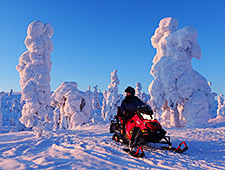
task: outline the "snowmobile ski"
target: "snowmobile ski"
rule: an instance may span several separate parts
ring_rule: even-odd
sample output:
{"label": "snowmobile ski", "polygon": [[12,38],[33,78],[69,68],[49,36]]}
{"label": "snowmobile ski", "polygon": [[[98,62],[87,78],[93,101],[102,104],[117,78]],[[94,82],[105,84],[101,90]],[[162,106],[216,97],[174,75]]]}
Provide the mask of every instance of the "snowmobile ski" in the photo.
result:
{"label": "snowmobile ski", "polygon": [[[181,142],[177,148],[173,147],[169,146],[171,147],[163,147],[157,149],[160,149],[164,150],[173,151],[178,153],[182,153],[188,150],[187,144],[183,141],[184,142]],[[146,155],[145,154],[142,147],[140,145],[137,150],[138,151],[130,150],[129,148],[123,149],[126,153],[128,153],[132,156],[138,158],[142,158]],[[184,146],[184,147],[182,150],[181,147],[183,144]],[[141,151],[141,153],[138,152]]]}
{"label": "snowmobile ski", "polygon": [[[182,153],[188,150],[187,144],[183,141],[184,142],[181,142],[177,148],[173,147],[161,147],[162,150],[165,150],[174,151],[178,153]],[[183,144],[184,146],[184,147],[182,150],[181,147]]]}
{"label": "snowmobile ski", "polygon": [[[140,145],[140,147],[138,147],[137,151],[133,151],[128,148],[123,150],[125,151],[125,152],[130,154],[132,156],[138,158],[143,158],[145,155],[144,151],[143,153],[143,149]],[[141,153],[139,153],[139,150],[141,150]]]}

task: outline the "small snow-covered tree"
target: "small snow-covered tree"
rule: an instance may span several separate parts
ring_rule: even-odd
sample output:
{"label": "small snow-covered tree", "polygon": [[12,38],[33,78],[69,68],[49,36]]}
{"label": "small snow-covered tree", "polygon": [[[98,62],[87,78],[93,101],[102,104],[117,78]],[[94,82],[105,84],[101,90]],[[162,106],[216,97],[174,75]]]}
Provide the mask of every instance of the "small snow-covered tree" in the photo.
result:
{"label": "small snow-covered tree", "polygon": [[97,110],[101,109],[100,102],[99,104],[98,91],[97,87],[99,87],[97,85],[93,87],[92,100],[92,108],[93,110]]}
{"label": "small snow-covered tree", "polygon": [[220,94],[217,98],[218,103],[217,116],[222,115],[220,116],[225,116],[225,103],[224,98],[222,94]]}
{"label": "small snow-covered tree", "polygon": [[136,85],[135,91],[135,95],[139,98],[141,98],[141,94],[142,86],[140,82],[137,82]]}
{"label": "small snow-covered tree", "polygon": [[[157,29],[151,39],[153,47],[157,49],[157,53],[154,57],[153,61],[153,65],[151,69],[151,74],[155,78],[149,86],[149,93],[151,96],[151,101],[153,109],[157,112],[162,112],[162,107],[169,115],[170,123],[169,127],[180,126],[180,120],[182,120],[182,116],[184,116],[186,120],[186,126],[197,127],[208,126],[209,112],[212,107],[214,95],[212,93],[206,79],[193,69],[191,63],[192,58],[200,59],[201,55],[201,50],[196,40],[198,35],[196,30],[192,27],[188,26],[181,29],[177,29],[178,21],[175,19],[169,17],[161,20]],[[165,118],[169,116],[163,114]]]}
{"label": "small snow-covered tree", "polygon": [[21,116],[22,107],[23,103],[19,103],[21,102],[21,93],[16,93],[11,90],[10,91],[9,93],[0,93],[1,98],[2,96],[1,109],[2,113],[7,112],[7,119],[4,119],[4,124],[6,124],[8,126],[16,126],[17,130],[24,130],[26,129],[24,125],[19,121],[19,119]]}
{"label": "small snow-covered tree", "polygon": [[93,91],[92,93],[91,88],[89,85],[86,91],[85,92],[85,93],[89,98],[92,102],[92,110],[100,109],[99,99],[98,98],[98,94],[97,85],[93,87]]}
{"label": "small snow-covered tree", "polygon": [[92,95],[91,88],[89,85],[87,89],[85,92],[86,95],[91,99],[92,99]]}
{"label": "small snow-covered tree", "polygon": [[140,82],[138,82],[137,84],[136,82],[135,95],[139,98],[145,103],[147,103],[149,101],[150,97],[150,96],[143,92],[141,92],[142,88],[142,86]]}
{"label": "small snow-covered tree", "polygon": [[223,105],[224,101],[224,99],[223,94],[221,94],[217,97],[218,107],[221,107]]}
{"label": "small snow-covered tree", "polygon": [[110,120],[114,118],[112,117],[116,114],[117,110],[117,107],[119,103],[118,86],[120,82],[119,81],[117,74],[117,70],[115,69],[111,74],[111,82],[108,86],[108,90],[102,94],[104,95],[102,110],[102,116],[105,121],[109,121]]}
{"label": "small snow-covered tree", "polygon": [[107,90],[106,90],[102,93],[103,95],[102,106],[101,111],[103,120],[104,118],[105,120],[105,114],[107,111]]}
{"label": "small snow-covered tree", "polygon": [[50,54],[53,50],[53,46],[52,42],[50,38],[51,38],[54,32],[52,26],[48,23],[43,23],[39,21],[34,21],[28,26],[26,39],[25,40],[25,44],[28,50],[21,55],[19,59],[19,63],[17,67],[17,71],[19,72],[20,76],[21,95],[21,99],[25,101],[22,112],[22,116],[19,120],[27,127],[33,127],[34,125],[34,130],[37,137],[40,137],[44,127],[43,124],[45,120],[44,120],[46,116],[49,112],[50,106],[50,97],[51,93],[50,86],[50,73],[52,64],[51,59],[51,54]]}
{"label": "small snow-covered tree", "polygon": [[83,124],[88,122],[92,115],[91,108],[91,101],[87,95],[83,92],[79,90],[78,90],[76,82],[63,82],[55,91],[52,95],[51,98],[51,103],[53,107],[57,107],[54,110],[54,123],[53,128],[56,129],[59,127],[61,129],[73,129],[79,125]]}
{"label": "small snow-covered tree", "polygon": [[103,104],[103,96],[102,98],[103,94],[100,92],[98,93],[97,85],[93,87],[92,98],[92,105],[93,115],[92,120],[93,124],[95,122],[102,122],[103,120],[101,113],[102,109],[103,111],[105,107],[104,105],[103,110],[100,104],[100,99]]}

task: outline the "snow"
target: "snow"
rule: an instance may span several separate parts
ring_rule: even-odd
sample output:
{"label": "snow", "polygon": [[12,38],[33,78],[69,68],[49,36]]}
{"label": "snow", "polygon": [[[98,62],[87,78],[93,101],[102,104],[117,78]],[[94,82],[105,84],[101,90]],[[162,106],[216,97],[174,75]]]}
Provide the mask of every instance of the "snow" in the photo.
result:
{"label": "snow", "polygon": [[85,124],[87,125],[80,126],[73,130],[62,130],[55,132],[49,131],[43,132],[43,138],[39,139],[36,139],[32,132],[20,132],[4,133],[0,134],[0,166],[2,170],[13,169],[95,169],[188,169],[224,169],[225,165],[225,127],[196,128],[194,129],[190,128],[180,129],[174,128],[170,129],[166,129],[172,140],[173,146],[177,146],[183,139],[187,143],[189,150],[181,154],[168,151],[159,150],[159,144],[153,144],[149,145],[149,148],[144,147],[144,151],[146,155],[144,158],[135,158],[122,151],[127,147],[111,140],[112,134],[109,133],[109,128],[108,124]]}

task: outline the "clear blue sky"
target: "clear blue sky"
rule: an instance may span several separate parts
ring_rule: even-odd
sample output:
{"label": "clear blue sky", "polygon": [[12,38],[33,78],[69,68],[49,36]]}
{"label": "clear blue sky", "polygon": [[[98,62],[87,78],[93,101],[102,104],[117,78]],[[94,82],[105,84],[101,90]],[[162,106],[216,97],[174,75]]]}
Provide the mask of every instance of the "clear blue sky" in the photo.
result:
{"label": "clear blue sky", "polygon": [[118,76],[120,80],[119,91],[122,92],[128,85],[135,86],[135,82],[141,82],[144,91],[147,92],[148,86],[153,79],[149,72],[152,65],[152,60],[156,51],[151,45],[150,39],[158,25],[161,19],[169,16],[175,18],[179,21],[179,28],[186,26],[192,26],[196,28],[199,35],[198,39],[202,52],[201,60],[193,59],[193,68],[202,74],[207,80],[212,82],[212,90],[218,94],[222,93],[225,94],[225,0],[153,0],[65,0],[0,0],[0,91],[8,91],[13,88],[16,91],[20,91],[19,80],[19,75],[16,69],[20,55],[26,51],[24,40],[26,36],[26,30],[29,24],[34,20],[38,20],[51,23],[55,32],[52,38],[54,49],[52,53],[51,89],[54,90],[64,81],[74,81],[78,83],[78,88],[84,92],[90,84],[92,90],[94,85],[98,85],[98,89],[105,91],[110,81],[110,74],[114,69],[118,69]]}

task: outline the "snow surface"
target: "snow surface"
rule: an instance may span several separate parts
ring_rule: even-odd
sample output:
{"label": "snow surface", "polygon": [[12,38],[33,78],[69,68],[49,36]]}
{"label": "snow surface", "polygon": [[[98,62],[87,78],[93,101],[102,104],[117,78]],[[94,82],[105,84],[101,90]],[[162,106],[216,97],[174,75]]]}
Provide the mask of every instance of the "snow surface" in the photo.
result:
{"label": "snow surface", "polygon": [[6,170],[11,169],[66,169],[121,169],[158,169],[214,169],[225,169],[225,127],[225,123],[222,123],[221,126],[206,128],[201,128],[191,129],[187,128],[183,129],[166,129],[172,140],[173,146],[177,146],[182,140],[186,141],[189,148],[189,150],[181,154],[168,151],[159,150],[159,144],[153,144],[149,145],[149,148],[144,147],[144,151],[146,155],[144,158],[135,158],[127,154],[123,150],[124,146],[121,144],[111,140],[112,134],[109,133],[109,124],[88,124],[80,126],[73,130],[61,130],[56,132],[48,131],[43,133],[43,138],[39,139],[36,139],[32,132],[20,132],[4,133],[0,134],[0,169]]}

